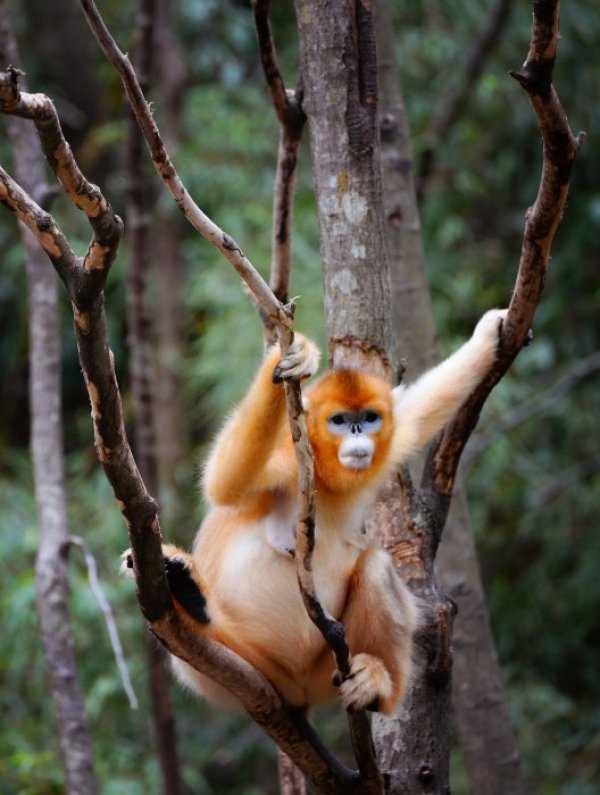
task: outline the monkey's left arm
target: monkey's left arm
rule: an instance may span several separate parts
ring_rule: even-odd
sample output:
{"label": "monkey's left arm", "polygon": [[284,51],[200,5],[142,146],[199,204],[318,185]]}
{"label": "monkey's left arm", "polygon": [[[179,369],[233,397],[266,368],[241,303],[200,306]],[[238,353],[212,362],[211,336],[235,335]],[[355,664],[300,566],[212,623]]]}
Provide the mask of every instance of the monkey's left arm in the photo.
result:
{"label": "monkey's left arm", "polygon": [[228,505],[239,505],[247,498],[295,481],[295,461],[291,444],[278,452],[277,447],[289,434],[287,423],[285,396],[282,379],[309,377],[317,371],[320,354],[315,344],[301,334],[296,334],[296,338],[285,359],[280,361],[279,348],[274,346],[266,355],[246,395],[220,431],[205,466],[203,482],[205,493],[213,504]]}
{"label": "monkey's left arm", "polygon": [[394,438],[393,458],[395,463],[421,448],[444,426],[482,379],[495,360],[502,321],[506,314],[506,310],[490,310],[480,319],[470,339],[455,353],[438,365],[424,374],[413,384],[407,387],[400,386],[393,390],[396,427]]}

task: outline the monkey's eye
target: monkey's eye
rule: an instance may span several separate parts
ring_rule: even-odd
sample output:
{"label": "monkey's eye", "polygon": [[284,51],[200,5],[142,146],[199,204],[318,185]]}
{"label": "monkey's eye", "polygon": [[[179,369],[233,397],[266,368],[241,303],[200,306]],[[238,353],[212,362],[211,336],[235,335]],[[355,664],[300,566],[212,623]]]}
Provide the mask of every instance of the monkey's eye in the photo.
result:
{"label": "monkey's eye", "polygon": [[381,414],[374,410],[366,410],[361,417],[361,423],[363,426],[365,431],[369,433],[376,433],[382,426],[383,422]]}
{"label": "monkey's eye", "polygon": [[336,412],[329,417],[327,421],[327,426],[330,432],[336,435],[343,435],[347,433],[350,420],[349,416],[343,412]]}

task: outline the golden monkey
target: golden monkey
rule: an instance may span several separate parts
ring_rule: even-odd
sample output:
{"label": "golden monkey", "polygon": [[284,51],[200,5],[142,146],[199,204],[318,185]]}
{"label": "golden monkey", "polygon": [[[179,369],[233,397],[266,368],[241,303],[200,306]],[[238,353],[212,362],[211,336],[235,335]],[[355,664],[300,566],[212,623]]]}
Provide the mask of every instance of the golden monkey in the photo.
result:
{"label": "golden monkey", "polygon": [[[283,361],[275,348],[267,353],[246,395],[222,428],[206,463],[202,486],[211,509],[199,529],[191,555],[167,544],[164,548],[166,569],[176,609],[201,632],[231,648],[265,674],[288,704],[299,707],[330,701],[338,694],[343,705],[391,712],[403,694],[410,674],[413,635],[419,618],[415,600],[399,576],[387,551],[369,545],[362,530],[365,515],[387,475],[426,443],[442,428],[486,373],[494,360],[504,311],[494,309],[483,316],[470,339],[458,351],[410,385],[392,388],[383,380],[359,370],[331,370],[304,391],[308,434],[314,451],[316,498],[316,547],[312,561],[317,596],[327,612],[344,623],[351,654],[350,675],[337,689],[333,683],[334,657],[307,615],[300,595],[293,558],[298,495],[297,466],[288,423],[282,379],[311,377],[317,370],[320,354],[314,343],[299,334]],[[213,701],[234,706],[236,700],[219,685],[174,657],[173,669],[180,680]]]}

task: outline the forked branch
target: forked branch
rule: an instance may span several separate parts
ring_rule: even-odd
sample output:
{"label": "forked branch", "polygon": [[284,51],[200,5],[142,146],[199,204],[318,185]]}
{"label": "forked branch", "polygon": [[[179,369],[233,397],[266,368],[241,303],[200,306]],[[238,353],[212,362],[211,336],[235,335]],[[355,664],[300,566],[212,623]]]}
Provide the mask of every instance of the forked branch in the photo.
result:
{"label": "forked branch", "polygon": [[537,0],[535,4],[529,51],[523,67],[510,73],[526,90],[539,124],[543,145],[542,173],[536,201],[527,211],[519,266],[507,316],[502,327],[496,362],[484,380],[444,431],[438,443],[430,450],[422,484],[435,503],[447,510],[461,453],[477,421],[484,403],[492,389],[504,375],[521,349],[526,343],[541,296],[553,238],[564,211],[573,164],[584,137],[583,133],[573,136],[563,107],[551,83],[559,32],[559,0]]}
{"label": "forked branch", "polygon": [[[238,698],[249,714],[300,767],[319,792],[355,793],[361,784],[359,775],[339,762],[325,747],[304,718],[286,706],[266,678],[244,660],[223,646],[193,632],[179,620],[173,608],[164,570],[157,506],[147,491],[132,455],[124,428],[122,407],[114,366],[114,358],[108,346],[103,287],[116,252],[123,226],[98,189],[83,178],[63,137],[52,103],[46,97],[19,92],[17,71],[10,69],[0,74],[0,110],[6,113],[17,113],[35,122],[44,150],[51,154],[49,161],[72,201],[87,214],[95,234],[87,253],[82,259],[76,256],[52,216],[37,205],[4,170],[0,169],[0,200],[29,227],[48,255],[65,284],[72,302],[79,358],[91,403],[96,450],[128,527],[132,549],[140,606],[154,633],[169,650],[226,688]],[[277,306],[277,315],[291,323],[287,313],[271,295],[270,306]]]}

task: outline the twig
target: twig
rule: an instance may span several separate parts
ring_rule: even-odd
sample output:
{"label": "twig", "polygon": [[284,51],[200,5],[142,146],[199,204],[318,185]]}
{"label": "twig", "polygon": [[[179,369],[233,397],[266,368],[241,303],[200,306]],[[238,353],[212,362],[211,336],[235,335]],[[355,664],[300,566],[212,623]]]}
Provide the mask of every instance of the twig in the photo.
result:
{"label": "twig", "polygon": [[[269,19],[270,0],[252,0],[252,4],[260,57],[266,82],[279,123],[279,137],[273,206],[273,217],[270,278],[269,283],[274,294],[281,303],[286,304],[289,298],[289,288],[291,269],[291,240],[295,184],[298,153],[306,118],[301,106],[301,90],[286,90],[279,67]],[[275,324],[261,312],[267,346],[276,341]]]}
{"label": "twig", "polygon": [[530,497],[528,502],[530,507],[535,509],[545,505],[559,496],[561,492],[576,483],[584,479],[595,475],[600,469],[600,453],[582,461],[579,461],[557,474],[544,485],[537,488]]}
{"label": "twig", "polygon": [[65,554],[70,546],[78,547],[82,552],[87,570],[90,587],[103,613],[113,651],[124,689],[128,698],[131,709],[138,709],[139,705],[129,674],[112,609],[101,588],[98,578],[96,562],[83,538],[76,536],[69,536],[63,544]]}

